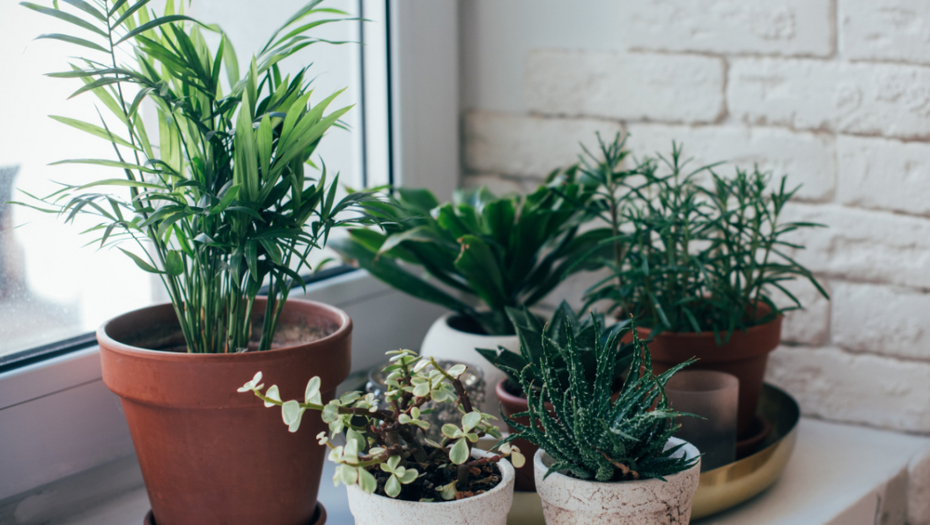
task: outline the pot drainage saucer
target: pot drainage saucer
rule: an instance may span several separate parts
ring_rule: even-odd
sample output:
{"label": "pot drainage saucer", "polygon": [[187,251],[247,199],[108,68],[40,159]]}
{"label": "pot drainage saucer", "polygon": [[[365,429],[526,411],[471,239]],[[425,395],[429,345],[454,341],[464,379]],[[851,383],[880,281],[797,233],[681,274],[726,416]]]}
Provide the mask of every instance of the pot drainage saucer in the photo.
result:
{"label": "pot drainage saucer", "polygon": [[[322,503],[317,502],[317,508],[313,518],[311,520],[307,525],[325,525],[327,518],[326,510]],[[143,525],[158,525],[151,510],[145,516]]]}

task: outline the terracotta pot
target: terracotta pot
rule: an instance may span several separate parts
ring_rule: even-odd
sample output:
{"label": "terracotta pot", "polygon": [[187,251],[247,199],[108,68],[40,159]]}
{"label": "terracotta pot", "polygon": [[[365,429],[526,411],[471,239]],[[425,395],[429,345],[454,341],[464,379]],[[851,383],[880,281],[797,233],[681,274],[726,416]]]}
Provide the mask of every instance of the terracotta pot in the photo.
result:
{"label": "terracotta pot", "polygon": [[[511,394],[505,387],[506,377],[497,383],[496,392],[501,404],[501,410],[503,414],[521,424],[529,425],[529,417],[512,418],[513,414],[528,411],[528,402],[526,398]],[[515,490],[522,492],[535,492],[536,488],[533,463],[528,461],[522,468],[515,469]],[[524,439],[516,439],[512,443],[520,448],[522,454],[527,458],[532,458],[538,449],[536,445]],[[514,433],[515,429],[508,426],[509,432]],[[547,404],[547,408],[552,409],[551,404]]]}
{"label": "terracotta pot", "polygon": [[[308,379],[320,375],[324,402],[331,400],[339,383],[350,373],[352,320],[342,311],[323,304],[289,299],[280,317],[278,333],[291,326],[328,326],[336,331],[320,340],[279,349],[237,354],[196,354],[151,350],[132,345],[177,331],[178,323],[170,303],[129,312],[106,323],[96,332],[101,351],[103,382],[121,398],[154,515],[159,525],[305,525],[313,520],[325,449],[314,437],[327,426],[317,417],[305,418],[298,432],[290,433],[282,422],[280,410],[267,408],[252,394],[235,391],[261,370],[265,385],[278,384],[282,399],[302,399]],[[264,312],[264,299],[256,299],[255,312]]]}
{"label": "terracotta pot", "polygon": [[[533,459],[538,493],[542,502],[546,525],[610,524],[617,525],[688,525],[690,518],[693,498],[698,486],[700,475],[700,461],[688,470],[666,477],[666,481],[655,479],[613,482],[599,482],[575,478],[559,473],[554,473],[545,478],[548,468],[554,461],[542,450],[538,450]],[[687,443],[679,452],[693,458],[700,453],[693,445]],[[684,442],[672,437],[665,448]]]}
{"label": "terracotta pot", "polygon": [[[769,353],[777,347],[780,342],[782,316],[767,323],[751,327],[744,331],[736,329],[726,344],[718,346],[713,332],[689,333],[662,332],[648,346],[651,353],[655,374],[661,373],[693,356],[699,360],[688,367],[689,370],[713,370],[734,374],[739,380],[738,436],[741,440],[751,433],[765,374]],[[638,332],[641,338],[647,338],[652,329],[639,327]],[[769,312],[767,307],[759,306],[760,316]]]}
{"label": "terracotta pot", "polygon": [[[519,353],[519,340],[516,335],[500,336],[493,336],[469,332],[460,329],[462,318],[453,312],[444,315],[435,321],[424,338],[420,351],[421,355],[454,361],[458,363],[478,365],[481,369],[486,384],[485,399],[480,405],[482,412],[496,415],[499,411],[499,403],[494,390],[496,383],[507,376],[477,352],[476,348],[496,349],[500,346]],[[505,425],[499,425],[502,429]]]}
{"label": "terracotta pot", "polygon": [[[506,525],[508,512],[513,502],[514,476],[514,469],[508,461],[499,461],[498,465],[501,479],[500,483],[486,493],[464,499],[452,501],[419,502],[398,500],[381,495],[364,493],[356,484],[347,487],[349,506],[357,525],[451,525],[455,524]],[[490,456],[487,452],[472,448],[472,458]]]}

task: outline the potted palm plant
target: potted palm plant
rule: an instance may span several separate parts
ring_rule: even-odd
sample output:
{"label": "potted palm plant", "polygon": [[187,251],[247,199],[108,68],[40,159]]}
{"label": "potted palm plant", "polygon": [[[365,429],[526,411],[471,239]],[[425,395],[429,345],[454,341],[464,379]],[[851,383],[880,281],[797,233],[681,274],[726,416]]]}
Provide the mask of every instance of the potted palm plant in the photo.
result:
{"label": "potted palm plant", "polygon": [[[699,358],[693,368],[718,370],[736,375],[740,380],[738,430],[742,440],[762,437],[766,424],[755,417],[769,353],[779,345],[783,314],[803,306],[784,286],[785,282],[800,278],[809,281],[825,297],[829,296],[810,272],[786,254],[785,248],[799,248],[785,238],[797,229],[822,226],[804,222],[786,222],[781,218],[785,206],[798,189],[786,188],[786,176],[774,184],[769,173],[737,169],[733,177],[719,176],[710,165],[689,170],[680,146],[674,143],[670,157],[647,158],[631,167],[623,166],[627,153],[619,136],[610,144],[601,141],[600,156],[588,153],[577,172],[580,180],[598,189],[590,202],[611,235],[591,258],[610,270],[612,275],[586,291],[587,304],[607,299],[613,312],[637,316],[643,337],[652,334],[650,347],[657,370],[662,371],[692,357]],[[779,289],[793,302],[787,306],[778,306],[770,294]]]}
{"label": "potted palm plant", "polygon": [[578,227],[586,217],[585,203],[590,194],[586,187],[552,175],[552,182],[525,196],[515,195],[496,197],[484,187],[456,191],[452,202],[441,204],[428,190],[398,189],[391,203],[381,206],[380,218],[384,232],[368,229],[352,229],[348,238],[335,241],[332,246],[348,261],[355,263],[386,283],[412,296],[444,306],[452,311],[438,319],[428,331],[421,348],[423,355],[458,361],[472,362],[481,368],[488,386],[482,410],[496,414],[498,403],[493,387],[506,376],[474,352],[474,348],[506,348],[517,351],[519,346],[514,328],[506,313],[507,307],[531,307],[540,301],[568,275],[586,268],[580,257],[603,236],[603,232],[579,233]]}
{"label": "potted palm plant", "polygon": [[[633,357],[622,388],[616,397],[611,393],[620,332],[596,341],[593,352],[597,364],[594,380],[585,376],[573,331],[564,328],[565,343],[544,337],[538,343],[539,362],[528,365],[519,376],[528,400],[529,411],[519,415],[529,418],[529,423],[524,425],[508,418],[508,423],[519,431],[505,439],[504,444],[521,437],[540,447],[534,456],[536,487],[543,504],[543,511],[547,525],[587,523],[686,524],[690,521],[691,504],[700,476],[700,454],[694,446],[672,436],[676,432],[675,418],[682,415],[672,410],[664,393],[664,386],[672,375],[690,362],[681,363],[658,376],[653,375],[649,352],[633,327]],[[568,377],[558,375],[555,363],[560,359],[566,360]],[[531,382],[530,371],[539,384]]]}
{"label": "potted palm plant", "polygon": [[[534,374],[533,370],[540,367],[542,339],[555,340],[557,349],[564,350],[568,348],[568,335],[570,331],[576,346],[574,348],[582,367],[584,376],[591,382],[596,378],[596,362],[594,348],[601,342],[622,331],[629,330],[629,320],[611,324],[607,323],[604,314],[594,312],[584,316],[576,314],[567,302],[563,301],[547,323],[525,309],[508,308],[507,313],[517,332],[520,343],[519,353],[502,347],[495,349],[476,349],[481,355],[508,375],[496,384],[496,389],[502,415],[511,418],[524,425],[529,424],[528,418],[514,415],[528,411],[528,400],[522,389],[520,375],[525,373],[531,385],[538,389],[542,379]],[[619,351],[614,354],[614,374],[610,381],[612,390],[617,392],[622,382],[622,374],[632,361],[632,344],[620,344]],[[533,464],[517,471],[515,490],[530,492],[536,490]],[[559,353],[549,361],[556,374],[564,379],[568,377],[568,357]],[[518,439],[514,442],[528,456],[534,455],[538,447],[523,439]]]}
{"label": "potted palm plant", "polygon": [[[111,142],[115,158],[66,160],[61,163],[86,163],[119,173],[82,186],[68,185],[32,205],[72,221],[80,214],[97,219],[90,231],[102,248],[118,245],[141,269],[161,279],[172,302],[131,312],[106,322],[98,331],[104,383],[121,398],[155,517],[160,525],[316,523],[323,519],[316,497],[325,448],[309,441],[324,426],[312,423],[297,434],[268,433],[277,420],[258,404],[226,393],[240,384],[242,375],[257,368],[276,375],[281,396],[303,392],[303,374],[321,375],[321,398],[328,401],[350,370],[351,319],[331,306],[288,298],[290,290],[304,283],[299,272],[309,269],[312,252],[325,244],[331,229],[363,220],[361,214],[346,218],[349,209],[363,210],[366,192],[336,199],[338,177],[316,169],[310,159],[324,135],[350,107],[328,110],[338,92],[312,104],[306,67],[293,76],[282,76],[278,63],[317,40],[307,33],[312,27],[346,18],[344,13],[319,6],[320,0],[311,1],[275,31],[241,77],[233,46],[219,28],[198,22],[169,0],[162,16],[147,8],[147,0],[68,1],[50,8],[27,3],[26,7],[73,24],[81,33],[41,35],[83,47],[89,56],[75,60],[70,69],[50,76],[83,80],[75,96],[90,92],[113,114],[96,124],[53,116],[66,124]],[[158,131],[147,130],[139,112],[145,100],[157,109]],[[215,33],[217,46],[207,45],[206,31]]]}
{"label": "potted palm plant", "polygon": [[[426,359],[409,350],[392,351],[391,363],[383,369],[388,387],[384,406],[376,404],[375,395],[352,391],[326,403],[320,395],[321,379],[314,376],[307,384],[303,402],[296,400],[282,401],[276,386],[266,387],[260,380],[272,377],[259,372],[238,391],[255,393],[268,407],[280,406],[283,421],[291,432],[298,432],[305,410],[321,411],[321,419],[329,425],[329,435],[324,431],[318,434],[319,441],[331,449],[329,459],[337,464],[334,482],[347,485],[350,508],[358,525],[406,525],[410,523],[478,523],[490,525],[504,525],[513,499],[514,467],[520,468],[525,461],[519,449],[507,443],[486,452],[473,447],[486,434],[500,439],[500,433],[492,423],[493,417],[473,407],[468,394],[459,378],[466,370],[466,365],[458,364],[445,369],[433,358]],[[454,404],[462,414],[460,424],[443,424],[441,442],[426,437],[431,424],[421,418],[423,406],[429,402]]]}

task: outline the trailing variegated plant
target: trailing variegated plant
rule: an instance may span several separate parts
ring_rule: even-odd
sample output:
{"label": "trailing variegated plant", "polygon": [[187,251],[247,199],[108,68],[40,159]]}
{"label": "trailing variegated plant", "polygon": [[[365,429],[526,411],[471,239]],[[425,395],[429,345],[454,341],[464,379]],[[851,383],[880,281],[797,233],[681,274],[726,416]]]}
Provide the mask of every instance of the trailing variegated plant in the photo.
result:
{"label": "trailing variegated plant", "polygon": [[[376,406],[374,395],[353,391],[324,404],[321,397],[319,376],[308,382],[303,403],[297,400],[281,401],[277,386],[263,387],[261,371],[238,392],[252,392],[264,401],[266,407],[280,406],[284,422],[292,433],[297,431],[306,410],[320,411],[323,421],[329,425],[330,433],[322,432],[318,435],[319,443],[330,448],[329,459],[338,464],[334,478],[335,484],[358,485],[363,491],[411,501],[424,501],[462,499],[490,490],[502,479],[492,465],[508,457],[516,467],[523,466],[524,459],[517,447],[503,442],[492,456],[473,459],[471,450],[481,437],[488,435],[500,439],[501,433],[491,422],[495,418],[474,408],[459,377],[467,368],[459,363],[445,370],[432,358],[426,359],[409,350],[390,351],[391,364],[384,368],[387,402]],[[461,425],[443,424],[441,441],[437,442],[425,437],[431,424],[420,417],[426,413],[422,407],[429,401],[456,404],[462,414]],[[344,440],[344,446],[333,443]]]}
{"label": "trailing variegated plant", "polygon": [[[70,69],[50,76],[84,81],[71,97],[93,93],[115,118],[101,116],[99,124],[52,116],[58,121],[111,142],[115,154],[113,159],[77,159],[58,162],[97,165],[102,175],[116,169],[117,178],[106,176],[85,185],[63,184],[60,190],[29,205],[72,221],[79,215],[89,216],[98,223],[87,231],[105,248],[127,241],[137,246],[135,252],[123,250],[142,270],[158,275],[172,300],[189,353],[241,352],[254,345],[260,350],[270,349],[277,322],[290,290],[304,282],[299,272],[311,269],[309,254],[324,246],[333,227],[360,223],[368,193],[354,193],[337,200],[338,175],[328,177],[324,164],[318,171],[311,159],[324,135],[352,106],[325,112],[341,90],[313,103],[306,66],[293,76],[282,76],[278,63],[319,40],[308,35],[312,27],[347,19],[342,11],[318,7],[322,0],[312,0],[277,29],[240,78],[238,60],[228,37],[216,26],[208,26],[182,13],[184,2],[167,1],[163,16],[147,8],[148,0],[67,0],[49,7],[23,2],[24,6],[76,26],[76,35],[46,34],[37,38],[60,40],[82,48],[88,57],[75,59]],[[260,337],[252,337],[253,302],[263,285],[267,285],[267,300]],[[151,140],[139,110],[147,99],[157,111],[157,143]],[[221,37],[213,50],[202,32],[211,31]],[[221,75],[224,71],[229,85],[224,89]],[[306,20],[324,14],[330,18]]]}
{"label": "trailing variegated plant", "polygon": [[[530,409],[513,417],[529,417],[529,425],[522,425],[504,416],[515,432],[503,442],[522,437],[540,447],[554,460],[546,476],[556,472],[598,481],[614,481],[653,478],[660,479],[693,467],[699,459],[676,455],[681,446],[666,448],[666,444],[678,429],[674,418],[684,415],[671,409],[664,388],[669,378],[692,361],[677,365],[659,376],[653,375],[650,355],[644,342],[638,338],[634,323],[632,328],[633,340],[633,357],[623,386],[616,400],[612,399],[612,383],[620,332],[598,341],[593,350],[596,361],[596,374],[593,381],[585,376],[578,343],[571,326],[563,326],[563,342],[547,337],[538,338],[539,347],[532,350],[539,355],[538,361],[531,362],[519,375]],[[567,377],[556,373],[555,360],[565,358],[568,370]],[[531,372],[542,384],[530,382]],[[545,406],[551,402],[553,413]]]}

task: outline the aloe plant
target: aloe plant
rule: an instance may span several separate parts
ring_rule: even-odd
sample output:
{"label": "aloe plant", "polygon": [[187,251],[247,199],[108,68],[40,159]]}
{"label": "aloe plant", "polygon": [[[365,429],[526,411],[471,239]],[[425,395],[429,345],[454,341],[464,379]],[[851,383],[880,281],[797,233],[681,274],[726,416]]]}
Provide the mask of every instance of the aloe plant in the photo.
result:
{"label": "aloe plant", "polygon": [[[69,0],[49,7],[23,2],[26,7],[74,25],[75,34],[45,34],[37,38],[61,40],[89,52],[85,58],[75,58],[69,69],[49,76],[83,81],[72,97],[93,94],[112,115],[95,123],[53,116],[58,121],[111,142],[115,154],[112,159],[71,159],[56,164],[92,164],[100,167],[101,179],[85,185],[63,184],[59,191],[26,204],[72,221],[79,215],[90,216],[98,222],[88,231],[104,249],[126,242],[136,245],[136,251],[123,250],[143,270],[158,276],[168,291],[190,353],[244,352],[252,338],[252,308],[261,286],[268,285],[268,298],[258,349],[268,349],[289,290],[304,283],[299,272],[311,268],[308,255],[325,244],[333,227],[359,223],[365,217],[346,218],[345,211],[360,210],[371,195],[362,191],[337,200],[338,174],[333,177],[310,161],[323,137],[351,107],[327,111],[341,90],[311,104],[311,81],[305,67],[293,75],[282,76],[278,63],[300,50],[323,41],[308,35],[312,28],[350,18],[341,11],[319,6],[321,0],[310,1],[274,32],[240,77],[235,49],[222,30],[184,15],[183,4],[168,0],[163,15],[147,8],[148,0]],[[154,133],[145,126],[139,110],[147,99],[157,111],[158,128]],[[209,46],[204,31],[219,35],[217,46]]]}
{"label": "aloe plant", "polygon": [[[386,408],[376,407],[374,394],[351,392],[324,404],[320,392],[321,378],[313,376],[308,383],[303,403],[297,400],[282,401],[276,384],[265,388],[260,371],[237,391],[251,392],[264,401],[266,407],[280,407],[283,421],[292,433],[297,431],[307,410],[319,411],[324,422],[329,425],[330,433],[322,432],[317,436],[320,443],[330,448],[329,459],[338,464],[333,482],[357,486],[363,491],[411,501],[425,501],[463,499],[493,488],[502,478],[490,466],[508,457],[518,469],[525,461],[518,447],[505,442],[496,447],[497,453],[483,458],[471,458],[471,450],[480,438],[487,435],[500,438],[500,432],[492,423],[494,417],[475,409],[459,377],[468,368],[460,363],[444,370],[434,358],[424,358],[409,350],[388,351],[391,363],[383,369],[388,387]],[[441,442],[432,441],[426,434],[432,424],[420,418],[423,406],[430,401],[455,404],[462,414],[461,425],[443,424]],[[335,445],[334,440],[343,440],[344,433],[345,445]]]}
{"label": "aloe plant", "polygon": [[[507,374],[509,386],[518,390],[521,385],[520,375],[525,373],[531,384],[539,384],[542,378],[535,375],[534,370],[540,369],[542,356],[542,339],[550,339],[556,343],[556,348],[565,350],[568,344],[567,335],[572,334],[585,378],[592,382],[596,377],[597,364],[594,348],[616,334],[628,330],[630,321],[626,320],[608,324],[603,313],[593,312],[587,315],[578,315],[567,302],[563,301],[546,324],[541,318],[527,309],[506,308],[507,314],[515,328],[520,342],[520,353],[501,347],[494,349],[476,349],[482,356]],[[632,359],[633,343],[619,343],[619,350],[613,357],[615,361],[612,385],[618,385],[622,375]],[[556,375],[564,379],[568,377],[567,355],[558,354],[551,357],[549,363]]]}
{"label": "aloe plant", "polygon": [[498,198],[485,188],[456,191],[452,202],[442,204],[428,190],[399,188],[391,205],[382,205],[379,217],[385,230],[352,229],[349,238],[336,240],[332,245],[347,260],[352,261],[386,283],[412,296],[447,307],[469,319],[487,335],[513,335],[514,329],[506,314],[506,307],[531,306],[539,302],[567,276],[588,267],[580,257],[604,235],[600,232],[579,234],[578,227],[586,218],[585,202],[591,196],[583,185],[556,181],[525,196],[515,195]]}
{"label": "aloe plant", "polygon": [[[559,471],[582,479],[614,481],[664,477],[692,468],[699,459],[675,455],[682,445],[666,448],[666,444],[678,429],[674,419],[683,415],[671,409],[663,389],[670,377],[693,361],[682,363],[657,376],[653,374],[650,355],[645,344],[637,335],[635,323],[631,323],[633,338],[633,357],[623,386],[616,400],[612,400],[618,342],[625,331],[598,339],[593,349],[597,371],[593,380],[585,376],[578,341],[571,326],[563,326],[561,340],[546,337],[526,340],[533,348],[521,346],[521,352],[537,354],[538,358],[521,371],[513,370],[519,377],[528,401],[529,410],[512,417],[529,417],[529,424],[523,425],[504,416],[505,421],[518,431],[503,441],[523,438],[538,446],[555,460],[545,476]],[[558,374],[555,362],[565,359],[568,376]],[[554,414],[545,406],[551,402]],[[599,322],[595,319],[593,323],[597,332]]]}

